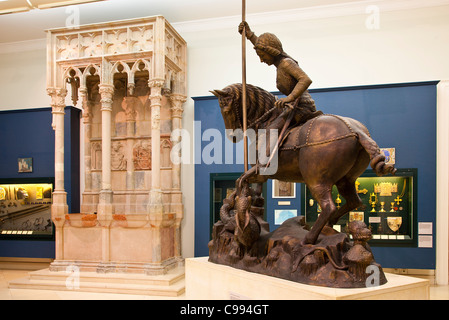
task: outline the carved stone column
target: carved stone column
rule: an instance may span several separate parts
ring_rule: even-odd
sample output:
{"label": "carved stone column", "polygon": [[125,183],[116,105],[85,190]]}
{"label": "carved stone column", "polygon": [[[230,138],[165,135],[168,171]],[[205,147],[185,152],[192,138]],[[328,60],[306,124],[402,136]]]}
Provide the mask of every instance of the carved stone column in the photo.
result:
{"label": "carved stone column", "polygon": [[152,163],[150,199],[149,201],[148,210],[150,223],[153,228],[152,261],[155,264],[159,264],[162,262],[161,247],[161,228],[163,217],[163,208],[161,184],[160,163],[160,112],[162,100],[161,92],[164,80],[160,79],[154,79],[149,81],[151,106],[151,155]]}
{"label": "carved stone column", "polygon": [[[171,212],[174,212],[176,216],[175,221],[174,251],[175,258],[178,260],[178,264],[183,264],[181,249],[181,229],[180,225],[183,218],[183,210],[181,186],[181,163],[172,163],[172,187]],[[183,105],[186,100],[186,96],[178,94],[173,94],[170,96],[172,117],[172,130],[182,129],[182,123]],[[172,142],[180,144],[181,136],[178,136],[178,140]]]}
{"label": "carved stone column", "polygon": [[59,260],[63,259],[63,227],[65,219],[65,215],[68,214],[67,195],[64,186],[64,118],[65,98],[67,94],[67,90],[60,88],[48,88],[47,91],[51,98],[52,116],[53,116],[52,126],[55,132],[55,186],[53,194],[53,203],[51,207],[51,213],[52,219],[56,227],[56,237],[55,241],[56,247],[56,259]]}
{"label": "carved stone column", "polygon": [[109,226],[112,221],[113,207],[112,201],[113,195],[111,187],[111,120],[114,86],[106,84],[101,84],[99,87],[99,92],[101,96],[102,133],[102,185],[99,197],[98,212],[98,220],[103,228],[102,233],[102,261],[109,261],[110,254],[109,247]]}
{"label": "carved stone column", "polygon": [[151,127],[152,149],[152,178],[151,185],[152,189],[157,191],[161,191],[160,166],[160,113],[162,98],[161,92],[164,81],[159,79],[155,80],[150,80],[149,83],[151,90],[150,98],[151,102]]}
{"label": "carved stone column", "polygon": [[89,193],[92,189],[92,183],[91,164],[92,160],[91,151],[90,141],[92,133],[92,116],[87,94],[87,87],[81,87],[79,90],[82,106],[83,111],[82,115],[82,119],[84,127],[84,155],[85,177],[85,184],[84,191]]}
{"label": "carved stone column", "polygon": [[134,164],[132,160],[133,148],[135,142],[134,138],[136,134],[136,119],[137,113],[135,109],[135,97],[125,97],[121,107],[125,110],[126,118],[126,134],[127,138],[126,142],[126,146],[128,157],[126,168],[126,188],[129,190],[134,190],[135,186],[135,171]]}
{"label": "carved stone column", "polygon": [[[172,130],[182,129],[182,115],[184,110],[183,105],[186,100],[186,96],[178,94],[173,94],[169,96],[172,105],[171,109],[172,115]],[[172,172],[172,180],[173,178],[172,188],[176,190],[181,190],[181,175],[180,171],[181,165],[173,163],[172,166],[173,171]],[[179,135],[178,140],[173,142],[179,143],[181,139]]]}

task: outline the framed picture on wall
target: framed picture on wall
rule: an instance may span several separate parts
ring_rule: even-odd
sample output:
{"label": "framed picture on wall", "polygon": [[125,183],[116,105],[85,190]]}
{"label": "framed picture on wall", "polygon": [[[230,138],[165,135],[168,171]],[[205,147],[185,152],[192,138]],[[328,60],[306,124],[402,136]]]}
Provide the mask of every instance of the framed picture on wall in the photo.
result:
{"label": "framed picture on wall", "polygon": [[385,156],[386,157],[385,162],[387,164],[395,164],[395,156],[396,156],[395,152],[395,148],[380,148],[381,151]]}
{"label": "framed picture on wall", "polygon": [[285,221],[289,219],[297,216],[297,210],[295,209],[285,209],[281,210],[275,210],[274,219],[275,225],[280,225]]}
{"label": "framed picture on wall", "polygon": [[18,158],[18,171],[19,173],[28,172],[32,172],[33,170],[33,166],[32,168],[33,162],[32,158]]}
{"label": "framed picture on wall", "polygon": [[291,182],[286,182],[273,179],[272,182],[272,197],[275,198],[295,198],[296,196],[295,183]]}

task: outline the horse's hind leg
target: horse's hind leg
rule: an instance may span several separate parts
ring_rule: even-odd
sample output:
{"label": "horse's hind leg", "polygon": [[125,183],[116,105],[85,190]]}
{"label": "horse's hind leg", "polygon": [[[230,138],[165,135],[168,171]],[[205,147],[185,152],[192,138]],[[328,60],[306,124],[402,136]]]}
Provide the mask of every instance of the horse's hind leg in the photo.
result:
{"label": "horse's hind leg", "polygon": [[321,231],[331,217],[335,214],[336,208],[335,204],[332,198],[331,189],[332,191],[332,185],[323,185],[320,184],[312,186],[308,186],[314,199],[318,202],[321,207],[322,211],[317,220],[311,229],[306,235],[302,242],[305,244],[315,244]]}
{"label": "horse's hind leg", "polygon": [[335,225],[341,217],[350,211],[362,206],[364,206],[360,198],[357,193],[355,186],[355,179],[349,179],[345,177],[337,182],[336,185],[340,195],[346,200],[346,203],[333,214],[330,218],[329,223],[328,221],[329,226]]}
{"label": "horse's hind leg", "polygon": [[360,175],[364,172],[369,162],[369,156],[367,152],[363,149],[361,149],[357,157],[353,167],[349,171],[345,176],[336,182],[336,185],[340,195],[346,200],[346,203],[330,218],[329,223],[331,226],[337,223],[340,218],[348,212],[357,208],[363,206],[363,204],[358,194],[355,186],[355,182]]}

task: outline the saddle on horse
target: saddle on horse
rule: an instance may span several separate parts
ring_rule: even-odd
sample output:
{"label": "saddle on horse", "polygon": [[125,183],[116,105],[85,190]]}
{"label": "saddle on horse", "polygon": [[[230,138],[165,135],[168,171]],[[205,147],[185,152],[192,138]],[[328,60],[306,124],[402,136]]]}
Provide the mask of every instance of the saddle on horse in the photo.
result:
{"label": "saddle on horse", "polygon": [[[308,110],[298,110],[298,108],[293,107],[290,111],[279,135],[275,146],[274,147],[269,159],[266,165],[268,167],[270,164],[273,157],[276,153],[281,147],[283,143],[293,129],[297,128],[301,126],[309,120],[324,114],[322,111],[318,111],[308,112]],[[267,151],[269,150],[269,146],[267,146]]]}

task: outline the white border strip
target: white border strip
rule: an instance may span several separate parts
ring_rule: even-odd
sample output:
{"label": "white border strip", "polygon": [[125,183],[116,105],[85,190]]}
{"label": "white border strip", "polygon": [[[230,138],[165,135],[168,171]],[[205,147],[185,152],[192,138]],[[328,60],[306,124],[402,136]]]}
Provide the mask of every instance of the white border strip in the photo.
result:
{"label": "white border strip", "polygon": [[449,221],[448,217],[449,209],[449,130],[448,122],[449,118],[449,80],[439,82],[437,86],[437,173],[437,202],[436,225],[436,283],[439,285],[447,285],[449,273],[449,254],[448,256],[449,240],[448,234],[449,226]]}

